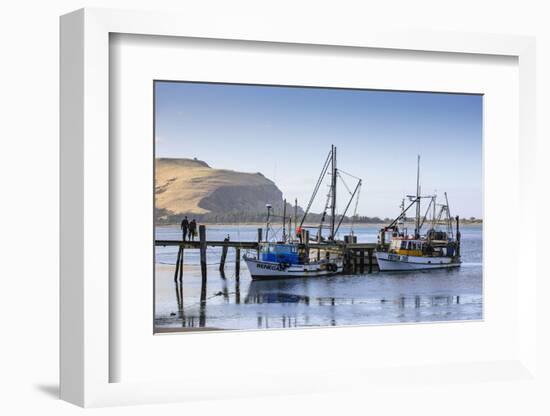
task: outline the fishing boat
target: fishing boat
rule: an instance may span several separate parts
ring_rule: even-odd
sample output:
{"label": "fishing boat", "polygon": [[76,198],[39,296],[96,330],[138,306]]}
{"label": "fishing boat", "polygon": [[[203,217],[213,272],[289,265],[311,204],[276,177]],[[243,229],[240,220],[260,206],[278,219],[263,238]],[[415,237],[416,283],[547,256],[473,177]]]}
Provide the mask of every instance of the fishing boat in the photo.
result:
{"label": "fishing boat", "polygon": [[[459,216],[454,217],[457,229],[453,230],[453,218],[451,217],[447,194],[444,192],[445,204],[437,204],[437,195],[422,196],[420,185],[420,155],[417,159],[417,180],[416,195],[408,195],[410,204],[405,208],[405,199],[401,205],[401,213],[387,226],[380,230],[378,238],[378,247],[375,254],[380,271],[407,271],[426,270],[459,267],[461,263],[460,256],[460,241]],[[413,233],[409,233],[406,224],[406,215],[409,209],[415,205],[416,210]],[[424,215],[421,217],[421,202],[424,198],[430,200]],[[426,233],[422,234],[422,228],[429,227]],[[431,212],[431,220],[427,218]]]}
{"label": "fishing boat", "polygon": [[[331,146],[331,150],[326,159],[307,207],[299,223],[297,216],[297,199],[294,206],[294,222],[291,216],[287,217],[286,211],[287,205],[286,200],[283,201],[283,216],[273,215],[271,205],[267,203],[267,218],[265,230],[265,239],[260,243],[257,252],[248,252],[243,256],[253,280],[298,278],[330,276],[342,272],[343,264],[342,251],[336,238],[340,226],[353,200],[358,200],[362,180],[354,177],[357,183],[352,193],[346,184],[350,197],[342,214],[338,217],[336,213],[337,179],[343,180],[342,174],[349,175],[337,169],[336,146]],[[331,178],[324,210],[319,225],[312,227],[306,226],[306,220],[318,192],[327,177]],[[282,234],[281,239],[274,230],[271,221],[278,217],[282,218]],[[310,238],[311,227],[316,231],[316,236]],[[296,227],[292,233],[293,222]],[[354,209],[357,210],[357,202]]]}
{"label": "fishing boat", "polygon": [[248,268],[253,279],[295,278],[329,276],[342,271],[342,259],[322,259],[318,261],[311,261],[306,257],[303,249],[300,244],[266,243],[262,245],[259,259],[244,256]]}

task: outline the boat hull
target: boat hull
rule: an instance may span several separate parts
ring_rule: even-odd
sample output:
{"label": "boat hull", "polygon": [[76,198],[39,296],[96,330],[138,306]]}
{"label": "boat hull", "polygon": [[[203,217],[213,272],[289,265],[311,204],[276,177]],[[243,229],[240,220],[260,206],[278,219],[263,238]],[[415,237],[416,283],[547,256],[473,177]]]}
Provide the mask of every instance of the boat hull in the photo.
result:
{"label": "boat hull", "polygon": [[251,275],[252,279],[257,280],[280,279],[329,276],[341,273],[343,269],[341,264],[334,263],[333,267],[327,266],[327,262],[316,262],[308,264],[303,264],[285,265],[275,262],[260,261],[256,259],[244,257],[244,259]]}
{"label": "boat hull", "polygon": [[449,268],[460,267],[460,261],[455,258],[447,257],[437,257],[402,255],[384,252],[376,252],[376,257],[380,271],[406,271],[427,270]]}

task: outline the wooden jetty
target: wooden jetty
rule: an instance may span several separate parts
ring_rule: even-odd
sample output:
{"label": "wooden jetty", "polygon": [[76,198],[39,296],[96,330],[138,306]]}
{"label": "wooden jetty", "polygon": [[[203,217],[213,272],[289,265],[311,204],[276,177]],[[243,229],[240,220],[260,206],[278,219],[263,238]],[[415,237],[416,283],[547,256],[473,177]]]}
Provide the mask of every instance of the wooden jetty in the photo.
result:
{"label": "wooden jetty", "polygon": [[[159,246],[163,247],[172,246],[179,247],[176,260],[176,266],[174,276],[174,281],[182,282],[183,274],[183,265],[184,253],[186,249],[196,249],[200,250],[200,258],[201,274],[204,290],[206,290],[207,272],[207,259],[206,255],[208,247],[221,247],[222,251],[219,265],[219,269],[223,278],[225,265],[228,249],[231,248],[235,250],[236,257],[235,264],[235,276],[238,280],[240,276],[240,270],[241,250],[259,250],[262,238],[262,228],[258,229],[258,241],[232,241],[228,238],[221,240],[206,240],[206,229],[205,225],[199,225],[199,241],[169,240],[155,240],[155,246]],[[376,247],[376,243],[358,243],[353,239],[346,238],[343,243],[332,244],[311,242],[305,244],[308,250],[321,250],[335,252],[342,254],[344,261],[344,274],[357,274],[372,273],[376,265],[377,269],[376,259],[373,254]]]}
{"label": "wooden jetty", "polygon": [[[219,269],[221,278],[225,279],[224,272],[228,249],[235,249],[235,281],[236,303],[240,303],[240,272],[241,250],[257,250],[259,254],[262,237],[262,229],[258,229],[258,241],[230,241],[229,236],[223,240],[206,240],[206,229],[205,225],[199,225],[199,241],[167,240],[155,240],[155,246],[166,247],[178,247],[174,275],[174,279],[180,315],[185,320],[183,304],[183,265],[185,249],[200,250],[201,285],[199,317],[198,326],[202,328],[206,326],[207,278],[208,265],[207,260],[207,247],[222,247]],[[345,242],[332,243],[320,242],[310,242],[303,244],[308,253],[312,250],[336,253],[343,256],[344,262],[343,274],[355,274],[372,273],[374,268],[378,269],[375,256],[373,254],[376,247],[375,243],[358,243],[353,239],[346,238]]]}

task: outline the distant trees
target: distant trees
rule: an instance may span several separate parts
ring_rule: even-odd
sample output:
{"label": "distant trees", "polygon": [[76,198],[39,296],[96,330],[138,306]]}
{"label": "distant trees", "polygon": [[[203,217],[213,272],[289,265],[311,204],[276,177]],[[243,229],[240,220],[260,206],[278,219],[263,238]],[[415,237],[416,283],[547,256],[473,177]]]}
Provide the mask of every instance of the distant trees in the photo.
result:
{"label": "distant trees", "polygon": [[[262,223],[266,221],[266,213],[234,211],[235,212],[197,214],[189,213],[174,214],[164,209],[155,209],[155,220],[158,225],[179,224],[185,216],[196,219],[198,222],[207,223],[225,223],[229,224],[244,223]],[[391,220],[388,218],[382,219],[378,217],[358,216],[352,217],[347,215],[342,221],[343,224],[356,223],[385,223]],[[316,223],[321,222],[322,214],[310,213],[307,218],[307,223]],[[282,221],[282,213],[278,212],[272,212],[272,222]],[[287,209],[287,220],[293,217],[293,210]],[[330,223],[330,216],[325,216],[325,223]],[[301,220],[303,212],[298,212],[298,220]],[[341,217],[338,216],[335,220],[339,222]]]}
{"label": "distant trees", "polygon": [[[185,216],[196,219],[198,222],[207,223],[229,224],[248,223],[264,223],[266,220],[266,212],[254,212],[232,211],[221,213],[212,213],[201,214],[187,213],[175,214],[165,209],[155,209],[155,218],[156,224],[162,225],[179,224]],[[389,224],[393,219],[386,217],[382,219],[376,216],[372,217],[364,216],[347,216],[342,220],[342,224],[348,224],[352,222],[359,224]],[[306,222],[310,224],[319,223],[323,214],[309,213]],[[282,208],[272,211],[272,222],[282,222]],[[475,217],[470,217],[461,221],[465,223],[482,223],[482,220]],[[292,218],[294,214],[293,207],[287,205],[287,219]],[[300,207],[298,214],[298,221],[302,219],[303,211]],[[413,222],[415,218],[409,217],[404,219],[404,222]],[[326,225],[330,223],[330,216],[326,215],[325,220]],[[335,221],[340,222],[339,215]]]}

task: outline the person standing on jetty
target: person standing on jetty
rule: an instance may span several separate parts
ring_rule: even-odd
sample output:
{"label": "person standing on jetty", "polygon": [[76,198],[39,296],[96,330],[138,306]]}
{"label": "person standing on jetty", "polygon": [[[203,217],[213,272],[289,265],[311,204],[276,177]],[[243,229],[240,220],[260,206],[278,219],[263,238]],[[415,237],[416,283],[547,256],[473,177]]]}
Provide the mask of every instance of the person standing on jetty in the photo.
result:
{"label": "person standing on jetty", "polygon": [[187,234],[190,227],[190,225],[187,216],[185,216],[181,223],[180,227],[182,231],[183,239],[184,243],[186,240]]}
{"label": "person standing on jetty", "polygon": [[197,223],[196,222],[193,218],[189,225],[189,230],[190,240],[193,241],[194,241],[195,236],[197,227]]}

